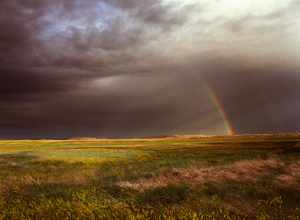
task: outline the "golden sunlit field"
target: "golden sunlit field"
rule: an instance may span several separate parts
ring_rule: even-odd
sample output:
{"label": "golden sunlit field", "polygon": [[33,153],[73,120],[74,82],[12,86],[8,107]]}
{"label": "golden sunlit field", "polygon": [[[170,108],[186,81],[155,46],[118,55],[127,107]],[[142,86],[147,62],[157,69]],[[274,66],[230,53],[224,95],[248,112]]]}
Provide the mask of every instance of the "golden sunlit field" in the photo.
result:
{"label": "golden sunlit field", "polygon": [[200,137],[194,136],[185,136],[145,139],[109,140],[86,139],[70,140],[26,140],[14,141],[6,140],[0,141],[0,219],[159,219],[258,219],[263,220],[272,219],[300,219],[300,135],[262,135],[257,136]]}

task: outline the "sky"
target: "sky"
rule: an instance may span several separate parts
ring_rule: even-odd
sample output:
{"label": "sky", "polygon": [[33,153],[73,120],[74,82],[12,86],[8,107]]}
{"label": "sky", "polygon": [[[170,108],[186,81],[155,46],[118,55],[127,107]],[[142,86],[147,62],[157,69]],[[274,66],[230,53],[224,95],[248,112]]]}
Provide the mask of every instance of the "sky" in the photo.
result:
{"label": "sky", "polygon": [[280,132],[300,132],[300,0],[107,0],[0,0],[0,138],[57,138],[80,137],[137,137],[182,134],[198,134],[209,135]]}

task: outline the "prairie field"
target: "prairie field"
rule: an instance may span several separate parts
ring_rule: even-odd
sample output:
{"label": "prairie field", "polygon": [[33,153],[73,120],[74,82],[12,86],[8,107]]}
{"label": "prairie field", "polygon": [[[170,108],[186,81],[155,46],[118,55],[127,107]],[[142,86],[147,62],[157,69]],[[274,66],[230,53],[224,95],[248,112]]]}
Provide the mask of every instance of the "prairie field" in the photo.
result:
{"label": "prairie field", "polygon": [[54,140],[0,140],[0,219],[143,219],[257,219],[261,220],[274,219],[300,219],[300,135],[246,135],[244,136],[215,136],[211,137],[183,136],[142,139],[86,139]]}

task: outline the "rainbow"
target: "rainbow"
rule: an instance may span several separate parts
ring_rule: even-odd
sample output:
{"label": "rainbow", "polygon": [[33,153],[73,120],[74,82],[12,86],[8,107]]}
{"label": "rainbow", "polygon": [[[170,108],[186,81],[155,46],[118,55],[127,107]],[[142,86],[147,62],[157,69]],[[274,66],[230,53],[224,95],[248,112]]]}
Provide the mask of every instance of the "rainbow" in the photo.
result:
{"label": "rainbow", "polygon": [[224,123],[224,127],[226,128],[226,131],[228,135],[232,135],[235,133],[234,130],[233,126],[232,126],[228,117],[224,109],[223,105],[221,101],[218,97],[216,93],[214,91],[209,84],[206,84],[205,87],[209,95],[209,97],[216,109],[218,113],[222,119]]}

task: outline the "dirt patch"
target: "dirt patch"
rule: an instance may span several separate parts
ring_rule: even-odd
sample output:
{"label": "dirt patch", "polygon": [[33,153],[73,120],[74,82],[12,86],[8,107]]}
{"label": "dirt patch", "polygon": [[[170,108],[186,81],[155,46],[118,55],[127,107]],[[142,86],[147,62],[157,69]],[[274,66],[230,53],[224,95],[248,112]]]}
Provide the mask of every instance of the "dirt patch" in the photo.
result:
{"label": "dirt patch", "polygon": [[[183,169],[174,169],[152,178],[146,179],[141,179],[135,182],[122,182],[118,183],[119,186],[127,188],[131,188],[136,190],[141,191],[158,187],[164,187],[171,184],[180,184],[182,183],[191,185],[195,185],[207,182],[221,182],[229,180],[233,181],[246,182],[255,182],[258,178],[272,174],[275,170],[280,171],[282,175],[285,174],[286,176],[277,177],[282,181],[286,181],[291,183],[295,180],[297,185],[297,181],[294,176],[294,174],[299,174],[300,167],[292,165],[286,167],[282,161],[278,159],[257,159],[255,160],[247,160],[236,162],[232,164],[227,166],[211,167],[194,167]],[[289,177],[286,175],[291,175]]]}

